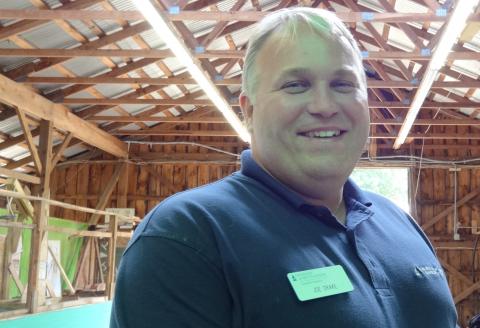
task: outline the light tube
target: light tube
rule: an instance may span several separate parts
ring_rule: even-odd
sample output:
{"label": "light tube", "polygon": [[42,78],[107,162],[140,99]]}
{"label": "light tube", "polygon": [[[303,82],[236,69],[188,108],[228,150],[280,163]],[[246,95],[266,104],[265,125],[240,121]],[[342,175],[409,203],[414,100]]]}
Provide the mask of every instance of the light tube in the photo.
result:
{"label": "light tube", "polygon": [[437,45],[430,61],[428,65],[423,78],[412,102],[404,122],[395,141],[393,148],[398,149],[405,141],[411,129],[420,109],[428,94],[438,74],[439,70],[443,67],[450,52],[457,39],[465,27],[468,18],[472,11],[478,4],[478,0],[458,0],[453,12],[441,37]]}
{"label": "light tube", "polygon": [[162,38],[177,58],[186,68],[192,77],[203,90],[207,96],[224,116],[227,121],[238,134],[241,139],[246,142],[250,142],[251,136],[246,128],[227,102],[221,95],[216,87],[209,77],[208,78],[192,56],[186,46],[179,39],[167,21],[152,4],[149,0],[132,0],[132,1],[150,24],[159,37]]}

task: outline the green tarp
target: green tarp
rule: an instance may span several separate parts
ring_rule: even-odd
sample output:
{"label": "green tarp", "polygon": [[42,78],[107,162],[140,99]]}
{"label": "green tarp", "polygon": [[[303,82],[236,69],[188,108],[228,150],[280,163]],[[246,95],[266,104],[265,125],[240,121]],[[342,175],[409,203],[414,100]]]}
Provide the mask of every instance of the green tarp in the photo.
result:
{"label": "green tarp", "polygon": [[[67,234],[55,232],[48,232],[48,240],[56,240],[60,241],[60,261],[65,272],[72,284],[76,272],[81,248],[83,244],[83,238],[79,237],[71,237]],[[22,236],[22,252],[20,262],[20,280],[24,286],[26,285],[28,280],[28,269],[30,256],[31,234],[31,229],[23,229]],[[51,217],[47,220],[49,226],[68,228],[78,230],[85,230],[88,224]],[[9,298],[19,297],[20,293],[10,275],[9,282]],[[7,231],[7,228],[0,228],[0,235],[6,235]],[[0,216],[8,214],[7,210],[3,209],[0,209]],[[62,290],[66,288],[66,284],[62,280]],[[23,223],[29,224],[32,223],[31,219],[28,219],[28,221]]]}
{"label": "green tarp", "polygon": [[108,328],[111,309],[111,302],[104,302],[106,303],[101,303],[62,309],[58,311],[54,311],[30,315],[18,319],[6,320],[0,320],[0,328],[76,328]]}

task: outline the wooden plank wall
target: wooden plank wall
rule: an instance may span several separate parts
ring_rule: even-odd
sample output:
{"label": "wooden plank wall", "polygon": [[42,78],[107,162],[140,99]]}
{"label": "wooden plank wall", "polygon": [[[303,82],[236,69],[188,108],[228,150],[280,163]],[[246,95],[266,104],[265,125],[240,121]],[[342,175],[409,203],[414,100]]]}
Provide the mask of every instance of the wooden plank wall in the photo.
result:
{"label": "wooden plank wall", "polygon": [[[415,196],[417,209],[416,221],[422,226],[441,212],[454,207],[455,197],[455,189],[457,194],[457,203],[467,195],[478,190],[478,194],[463,205],[457,207],[457,224],[460,240],[454,240],[455,214],[454,210],[425,231],[436,248],[437,254],[441,261],[445,263],[444,267],[454,298],[461,296],[475,283],[480,282],[480,256],[477,249],[477,254],[473,262],[473,249],[477,236],[471,228],[475,221],[480,223],[480,169],[463,169],[456,171],[451,169],[429,168],[422,168],[419,173],[420,181],[418,190]],[[466,327],[469,319],[475,314],[480,313],[480,287],[463,299],[457,302],[457,309],[462,327]],[[418,170],[412,170],[413,182],[418,178]],[[413,184],[411,192],[415,193],[415,188]],[[455,174],[457,183],[455,187]]]}
{"label": "wooden plank wall", "polygon": [[[123,207],[134,208],[137,216],[142,217],[150,211],[154,206],[167,197],[177,192],[215,181],[230,174],[238,169],[238,165],[234,164],[206,164],[127,164],[126,174],[121,176],[108,202],[106,207]],[[52,174],[51,198],[57,200],[85,207],[96,208],[97,201],[112,175],[115,169],[114,164],[94,164],[78,164],[55,168]],[[86,213],[52,206],[51,212],[52,216],[84,222],[88,220]],[[127,180],[125,189],[118,186],[124,182],[121,180]],[[123,197],[126,201],[122,202]]]}

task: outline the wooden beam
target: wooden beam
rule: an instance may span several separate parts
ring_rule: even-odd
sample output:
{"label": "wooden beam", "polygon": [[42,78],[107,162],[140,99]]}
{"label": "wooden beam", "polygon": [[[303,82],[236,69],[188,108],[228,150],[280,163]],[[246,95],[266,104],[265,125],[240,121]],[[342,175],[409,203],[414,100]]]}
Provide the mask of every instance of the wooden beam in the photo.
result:
{"label": "wooden beam", "polygon": [[9,275],[13,275],[10,270],[11,259],[13,254],[18,250],[18,244],[22,234],[22,222],[5,222],[5,220],[2,220],[2,226],[9,224],[5,240],[3,252],[2,272],[1,287],[0,291],[1,299],[9,299],[8,278]]}
{"label": "wooden beam", "polygon": [[[144,20],[144,16],[138,11],[85,10],[65,10],[58,9],[54,10],[8,9],[2,9],[0,12],[0,18],[7,19],[46,20],[54,20],[58,19],[77,20]],[[168,20],[173,21],[197,20],[220,21],[233,21],[256,22],[266,16],[269,12],[255,11],[201,11],[183,10],[178,13],[173,14],[166,11],[160,11]],[[450,15],[446,16],[440,16],[433,13],[409,13],[387,12],[383,13],[371,12],[372,17],[367,20],[370,22],[384,22],[397,23],[420,22],[446,22]],[[362,12],[339,12],[335,14],[343,21],[350,23],[366,21]],[[472,15],[469,21],[476,21],[480,15]]]}
{"label": "wooden beam", "polygon": [[52,159],[52,165],[51,163],[52,169],[56,166],[58,162],[61,158],[63,154],[63,153],[68,146],[73,137],[73,133],[71,132],[69,132],[66,136],[59,148],[57,149],[55,154]]}
{"label": "wooden beam", "polygon": [[[454,126],[467,126],[480,125],[480,119],[418,119],[414,121],[414,125],[439,126],[445,126],[449,125]],[[382,125],[386,124],[391,125],[400,125],[403,123],[396,119],[372,119],[370,123],[372,125]]]}
{"label": "wooden beam", "polygon": [[[190,84],[194,85],[198,83],[194,79],[190,78],[168,77],[170,78],[148,78],[108,77],[28,77],[21,83],[28,84],[89,84],[93,85],[100,84],[138,84],[161,85],[166,85],[179,84],[181,85]],[[213,81],[216,85],[241,85],[241,78],[232,78],[230,79],[217,80]]]}
{"label": "wooden beam", "polygon": [[[123,171],[126,165],[125,161],[121,163],[118,163],[113,174],[108,183],[105,187],[97,203],[96,210],[103,210],[105,207],[112,193],[120,175]],[[91,218],[89,219],[88,224],[91,225],[96,225],[100,218],[100,214],[93,214]]]}
{"label": "wooden beam", "polygon": [[62,278],[67,285],[70,295],[74,295],[75,294],[75,290],[64,270],[62,266],[60,261],[53,250],[52,250],[50,246],[48,246],[48,250],[59,270]]}
{"label": "wooden beam", "polygon": [[[190,84],[194,85],[198,83],[191,78],[180,78],[176,77],[162,78],[152,78],[104,77],[41,77],[37,76],[35,77],[27,77],[21,81],[24,84],[89,84],[93,85],[100,84],[144,84],[155,85]],[[393,81],[367,80],[367,86],[374,89],[379,88],[408,88],[414,89],[418,88],[418,83],[414,83],[409,81]],[[448,81],[446,82],[434,82],[432,88],[436,89],[441,88],[480,88],[480,81]],[[213,81],[215,85],[241,85],[241,78],[232,78]],[[480,53],[478,53],[480,58]]]}
{"label": "wooden beam", "polygon": [[172,161],[176,162],[187,161],[221,161],[230,162],[235,161],[235,162],[239,161],[239,157],[226,154],[216,153],[169,153],[147,152],[140,152],[131,154],[132,158],[148,161],[168,162]]}
{"label": "wooden beam", "polygon": [[183,97],[180,99],[130,99],[122,98],[118,99],[102,98],[103,99],[95,98],[69,98],[61,99],[56,103],[67,104],[81,104],[104,105],[134,104],[149,105],[186,105],[190,104],[199,106],[212,105],[212,101],[205,99],[198,99],[190,97]]}
{"label": "wooden beam", "polygon": [[0,167],[0,175],[10,178],[16,179],[35,184],[40,184],[40,178],[35,176],[30,175]]}
{"label": "wooden beam", "polygon": [[[0,29],[0,41],[14,35],[31,30],[46,23],[46,22],[39,17],[35,16],[35,14],[38,10],[25,9],[24,12],[30,11],[31,15],[33,12],[33,16],[28,20],[22,20]],[[89,7],[104,0],[78,0],[76,1],[65,4],[61,7],[63,11],[79,11],[77,10]],[[55,19],[65,19],[57,12],[58,8],[54,10],[47,10],[54,15],[58,17]],[[4,9],[0,10],[0,15],[4,14]]]}
{"label": "wooden beam", "polygon": [[[146,21],[132,26],[128,26],[117,32],[102,36],[95,40],[81,45],[76,48],[77,50],[86,49],[95,49],[104,47],[124,39],[151,29],[151,27]],[[12,79],[23,79],[30,74],[34,72],[38,72],[66,61],[70,58],[45,58],[38,61],[28,63],[4,73],[7,76]]]}
{"label": "wooden beam", "polygon": [[[6,49],[0,49],[0,57],[31,57],[54,58],[89,57],[116,57],[139,58],[147,58],[164,59],[176,56],[169,50],[145,49],[134,50],[126,49],[45,49]],[[204,52],[192,54],[195,58],[243,58],[245,55],[245,51],[239,50],[210,50]],[[479,54],[474,52],[462,52],[454,54],[462,57],[454,59],[470,59],[472,55]],[[410,54],[419,60],[428,60],[419,54]],[[398,54],[402,59],[406,58],[407,52]],[[373,57],[376,54],[372,53]]]}
{"label": "wooden beam", "polygon": [[[111,133],[115,135],[144,136],[210,136],[225,137],[238,136],[234,130],[216,130],[194,129],[176,130],[172,129],[164,130],[157,128],[151,128],[146,130],[117,130]],[[480,140],[480,134],[468,134],[446,133],[431,133],[427,134],[419,133],[410,133],[407,138],[420,139],[447,139],[470,140]],[[368,137],[371,139],[396,139],[396,134],[381,133],[377,133]]]}
{"label": "wooden beam", "polygon": [[[104,215],[116,215],[113,213],[107,212],[84,207],[58,201],[40,197],[36,196],[31,196],[20,192],[16,192],[0,189],[0,196],[8,197],[12,197],[18,199],[24,199],[38,201],[44,201],[51,206],[58,206],[64,208],[81,211],[88,213]],[[115,214],[120,218],[128,220],[132,218],[126,216]]]}
{"label": "wooden beam", "polygon": [[[407,136],[407,138],[420,139],[447,139],[470,140],[480,140],[480,134],[469,134],[447,133],[430,133],[426,134],[420,133],[412,133]],[[395,139],[397,135],[392,135],[385,133],[378,133],[375,135],[368,138],[391,139]]]}
{"label": "wooden beam", "polygon": [[18,109],[16,109],[20,124],[24,133],[24,137],[30,151],[31,156],[33,160],[36,170],[39,175],[42,173],[42,164],[39,157],[38,150],[33,140],[33,137],[30,130],[26,116],[22,109],[16,108]]}
{"label": "wooden beam", "polygon": [[147,130],[118,130],[112,133],[114,135],[146,136],[146,135],[153,136],[206,136],[229,137],[236,137],[239,135],[233,130],[162,130],[158,129],[158,130],[149,129]]}
{"label": "wooden beam", "polygon": [[[19,136],[9,138],[1,143],[0,144],[0,150],[2,150],[12,147],[21,143],[26,140],[24,135],[17,135]],[[34,129],[30,131],[32,137],[36,137],[39,135],[39,131],[41,131],[37,128]]]}
{"label": "wooden beam", "polygon": [[110,217],[110,231],[111,235],[109,240],[108,259],[107,289],[106,292],[109,300],[113,300],[115,285],[115,273],[116,269],[115,264],[117,239],[118,229],[117,221],[117,216]]}
{"label": "wooden beam", "polygon": [[[182,116],[172,117],[166,117],[152,116],[148,117],[128,116],[94,116],[87,119],[90,121],[97,121],[120,122],[154,122],[177,123],[228,123],[224,117],[216,116],[218,117],[186,117]],[[479,122],[480,125],[480,119]]]}
{"label": "wooden beam", "polygon": [[[148,58],[144,58],[139,60],[135,61],[123,66],[114,68],[109,71],[102,74],[98,77],[117,77],[154,63],[159,60]],[[74,94],[87,89],[92,85],[73,85],[62,89],[56,90],[46,95],[47,98],[54,101],[57,100],[61,100],[66,97],[70,95]]]}
{"label": "wooden beam", "polygon": [[[153,122],[176,123],[227,123],[226,118],[218,116],[214,117],[185,117],[181,116],[173,117],[164,117],[154,116],[147,117],[125,116],[115,116],[112,115],[108,116],[94,116],[87,119],[90,121],[125,122]],[[463,126],[480,125],[480,119],[417,119],[414,123],[414,125],[438,125],[442,126],[451,125]],[[375,118],[370,121],[371,125],[400,125],[403,123],[395,119],[381,119]]]}
{"label": "wooden beam", "polygon": [[8,267],[8,270],[10,274],[14,281],[14,282],[18,289],[20,293],[21,298],[22,297],[25,291],[25,289],[13,267],[14,266],[10,263]]}
{"label": "wooden beam", "polygon": [[[181,99],[129,99],[123,98],[115,99],[117,98],[109,99],[105,98],[101,99],[95,98],[70,98],[60,99],[57,103],[68,104],[87,104],[110,105],[129,104],[152,105],[200,105],[198,106],[212,105],[210,100],[191,98],[193,97],[184,97]],[[454,108],[469,108],[480,109],[480,103],[471,101],[455,102],[433,102],[425,102],[422,106],[423,109]],[[409,109],[409,102],[385,102],[369,101],[369,108]],[[232,106],[239,106],[235,103],[231,103]]]}
{"label": "wooden beam", "polygon": [[15,197],[13,198],[21,215],[25,218],[31,218],[33,221],[34,213],[34,209],[30,201],[28,201],[28,197],[30,197],[30,191],[27,187],[23,187],[20,182],[16,179],[8,179],[7,189],[12,191],[16,191],[20,197]]}
{"label": "wooden beam", "polygon": [[5,77],[0,75],[0,101],[4,102],[14,107],[18,108],[23,112],[36,117],[51,121],[57,128],[68,132],[72,132],[75,137],[89,144],[99,148],[117,157],[126,158],[128,152],[124,143],[88,122],[83,120],[71,113],[69,109],[59,104],[55,104],[25,87]]}
{"label": "wooden beam", "polygon": [[430,228],[436,223],[450,214],[454,211],[455,207],[459,207],[463,205],[470,200],[478,196],[480,190],[475,190],[462,197],[459,201],[458,199],[457,203],[449,207],[433,217],[433,218],[429,220],[420,227],[425,231]]}
{"label": "wooden beam", "polygon": [[[418,88],[419,84],[408,81],[387,81],[371,80],[367,80],[367,86],[370,88],[409,88],[414,89]],[[480,81],[449,81],[447,82],[434,82],[432,86],[433,89],[446,88],[480,88]]]}
{"label": "wooden beam", "polygon": [[479,290],[480,290],[480,282],[476,282],[478,283],[473,284],[458,294],[454,296],[454,300],[455,304],[458,304],[473,293]]}
{"label": "wooden beam", "polygon": [[[48,225],[49,209],[49,205],[44,199],[34,204],[34,215],[33,222],[36,224],[32,232],[29,268],[27,296],[27,307],[30,313],[34,313],[38,312],[38,307],[43,304],[45,300],[46,280],[44,277],[40,277],[41,267],[47,262],[48,232],[44,229]],[[42,198],[49,198],[50,194],[50,181],[52,153],[53,135],[53,125],[51,121],[42,120],[40,124],[40,138],[39,147],[41,163],[43,168],[40,177],[41,181],[39,193]]]}
{"label": "wooden beam", "polygon": [[467,277],[444,260],[440,258],[439,259],[439,260],[441,264],[453,277],[458,279],[467,284],[467,285],[471,285],[472,283],[471,279]]}
{"label": "wooden beam", "polygon": [[127,208],[128,202],[127,204],[128,184],[128,177],[129,179],[128,172],[129,165],[127,162],[121,171],[118,180],[118,185],[117,189],[118,191],[116,203],[117,204],[117,208]]}
{"label": "wooden beam", "polygon": [[[52,226],[48,226],[45,231],[62,233],[70,235],[72,237],[87,237],[104,238],[108,238],[112,237],[110,232],[99,231],[81,230],[77,230],[69,228],[57,227]],[[119,232],[117,237],[126,238],[130,238],[132,234],[130,233],[132,232]]]}

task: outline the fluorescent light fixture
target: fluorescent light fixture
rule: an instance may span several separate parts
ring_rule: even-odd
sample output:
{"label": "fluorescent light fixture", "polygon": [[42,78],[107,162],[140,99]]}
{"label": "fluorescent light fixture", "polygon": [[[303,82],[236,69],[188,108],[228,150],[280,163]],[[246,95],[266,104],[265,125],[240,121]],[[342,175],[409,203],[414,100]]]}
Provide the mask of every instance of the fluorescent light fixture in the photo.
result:
{"label": "fluorescent light fixture", "polygon": [[457,39],[465,27],[468,18],[474,9],[478,4],[479,0],[458,0],[453,12],[441,37],[437,45],[425,72],[425,74],[421,82],[410,107],[404,122],[396,139],[393,148],[398,149],[404,143],[411,129],[420,109],[430,90],[432,85],[436,78],[440,69],[443,67],[450,52]]}
{"label": "fluorescent light fixture", "polygon": [[205,74],[182,41],[181,42],[168,22],[158,11],[149,0],[132,0],[132,1],[150,24],[154,30],[165,42],[180,62],[185,66],[192,77],[203,90],[217,108],[224,116],[229,123],[238,134],[240,138],[246,142],[250,142],[251,137],[248,131],[234,112],[226,100],[222,96],[210,78]]}

